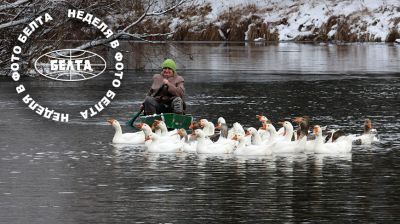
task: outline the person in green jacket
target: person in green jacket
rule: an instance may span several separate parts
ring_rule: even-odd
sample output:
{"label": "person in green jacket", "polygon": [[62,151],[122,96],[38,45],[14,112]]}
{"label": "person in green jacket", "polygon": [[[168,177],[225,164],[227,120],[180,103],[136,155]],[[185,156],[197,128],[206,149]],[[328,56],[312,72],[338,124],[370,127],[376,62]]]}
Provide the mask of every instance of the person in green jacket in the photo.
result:
{"label": "person in green jacket", "polygon": [[184,84],[184,78],[177,74],[176,69],[176,63],[171,59],[166,59],[162,64],[162,73],[153,75],[153,82],[149,91],[143,103],[145,115],[148,115],[164,113],[169,113],[184,114],[185,105],[184,100],[185,91]]}

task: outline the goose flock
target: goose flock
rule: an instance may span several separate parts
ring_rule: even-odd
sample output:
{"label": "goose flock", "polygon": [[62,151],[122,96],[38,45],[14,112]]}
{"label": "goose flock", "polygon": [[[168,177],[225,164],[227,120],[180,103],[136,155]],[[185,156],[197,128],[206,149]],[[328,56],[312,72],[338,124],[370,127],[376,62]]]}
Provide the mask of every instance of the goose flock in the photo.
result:
{"label": "goose flock", "polygon": [[224,118],[219,117],[216,125],[206,119],[201,119],[197,122],[192,122],[189,128],[192,132],[190,135],[183,129],[168,130],[166,124],[161,120],[157,120],[150,126],[144,123],[140,123],[135,126],[141,131],[133,133],[122,133],[122,129],[118,121],[114,119],[107,120],[115,128],[115,132],[112,142],[116,144],[122,144],[143,145],[148,152],[155,153],[180,153],[182,152],[204,154],[230,154],[247,156],[263,156],[284,153],[304,153],[327,154],[337,154],[350,153],[352,149],[352,144],[361,145],[369,145],[374,142],[378,141],[376,129],[372,129],[372,123],[370,119],[366,119],[364,125],[364,132],[360,135],[347,135],[341,130],[333,130],[329,131],[324,135],[326,127],[322,127],[318,125],[313,126],[311,133],[310,120],[308,116],[294,118],[292,121],[296,126],[296,130],[290,121],[278,122],[282,126],[278,131],[268,118],[262,115],[256,115],[261,127],[257,130],[255,127],[244,128],[240,123],[236,122],[229,128]]}

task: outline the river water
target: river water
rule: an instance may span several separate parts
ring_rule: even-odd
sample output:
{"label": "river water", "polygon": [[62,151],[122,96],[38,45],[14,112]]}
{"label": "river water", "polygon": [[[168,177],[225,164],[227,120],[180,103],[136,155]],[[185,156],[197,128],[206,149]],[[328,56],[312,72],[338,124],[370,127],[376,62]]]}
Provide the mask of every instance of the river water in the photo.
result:
{"label": "river water", "polygon": [[[105,121],[109,118],[115,118],[123,123],[136,111],[150,83],[150,77],[155,72],[128,70],[116,97],[108,108],[96,117],[86,120],[71,115],[69,124],[56,123],[38,116],[26,106],[15,92],[15,84],[8,78],[0,78],[0,223],[237,223],[316,222],[321,223],[344,222],[392,222],[400,219],[400,133],[400,45],[379,44],[325,45],[287,43],[270,45],[266,44],[192,44],[171,45],[168,52],[177,55],[178,66],[186,82],[188,110],[196,118],[206,118],[214,122],[222,115],[230,126],[235,120],[247,127],[259,125],[254,115],[262,113],[274,122],[300,115],[310,115],[313,123],[355,134],[361,134],[364,118],[371,118],[374,126],[378,131],[380,141],[370,146],[354,146],[351,155],[331,156],[307,154],[277,155],[267,157],[205,156],[193,154],[152,154],[145,152],[143,147],[110,144],[115,130]],[[65,83],[27,78],[22,81],[32,97],[42,105],[62,111],[74,113],[91,106],[99,100],[110,86],[113,73],[106,73],[95,79],[80,83]],[[159,52],[155,59],[164,58],[163,52],[155,46],[153,52]],[[157,64],[142,63],[146,69],[155,69]],[[124,132],[132,131],[123,125]]]}

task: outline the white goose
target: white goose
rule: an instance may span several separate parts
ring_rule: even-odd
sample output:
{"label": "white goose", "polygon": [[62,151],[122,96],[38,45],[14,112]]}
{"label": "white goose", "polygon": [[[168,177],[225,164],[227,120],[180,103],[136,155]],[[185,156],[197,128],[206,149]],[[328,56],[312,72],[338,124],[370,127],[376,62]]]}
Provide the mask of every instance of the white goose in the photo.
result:
{"label": "white goose", "polygon": [[314,153],[321,154],[330,154],[347,153],[351,152],[352,142],[351,143],[351,138],[347,138],[347,136],[343,136],[338,138],[335,142],[332,142],[324,143],[324,140],[322,136],[322,130],[320,126],[316,125],[313,130],[313,131],[316,136],[315,142],[314,145]]}
{"label": "white goose", "polygon": [[117,120],[113,119],[109,119],[108,122],[109,123],[114,127],[115,131],[114,137],[113,138],[112,143],[121,144],[144,144],[145,140],[145,135],[143,131],[139,131],[134,133],[122,133],[122,129],[119,122]]}
{"label": "white goose", "polygon": [[291,141],[293,134],[293,127],[291,123],[287,121],[285,121],[284,123],[283,121],[284,135],[284,139],[281,141],[277,141],[271,146],[274,153],[296,153],[303,152],[305,148],[306,140],[305,136],[301,139],[297,141]]}
{"label": "white goose", "polygon": [[263,124],[268,122],[270,120],[268,118],[262,115],[256,115],[256,117],[262,124],[263,122]]}
{"label": "white goose", "polygon": [[177,130],[168,131],[168,129],[164,121],[160,120],[155,120],[153,124],[154,127],[158,132],[155,133],[161,136],[172,136],[177,134]]}
{"label": "white goose", "polygon": [[191,141],[189,138],[185,129],[179,129],[178,128],[177,133],[181,138],[182,146],[182,151],[191,153],[196,152],[197,145],[197,141]]}
{"label": "white goose", "polygon": [[265,130],[265,125],[269,123],[268,117],[267,119],[265,116],[261,115],[256,115],[256,117],[261,123],[262,125],[263,126],[258,129],[258,132],[260,136],[262,141],[264,141],[270,137],[269,132]]}
{"label": "white goose", "polygon": [[244,137],[245,133],[245,132],[241,124],[237,122],[236,121],[233,125],[233,126],[228,132],[228,137],[226,138],[231,139],[236,135],[243,135]]}
{"label": "white goose", "polygon": [[218,120],[218,122],[216,128],[219,129],[220,129],[220,135],[216,143],[221,144],[231,144],[236,145],[237,142],[227,138],[228,134],[228,128],[225,119],[223,117],[219,117]]}
{"label": "white goose", "polygon": [[271,145],[275,143],[277,141],[283,141],[284,139],[285,138],[281,135],[278,135],[278,134],[275,127],[271,124],[264,124],[262,128],[266,130],[269,134],[269,138],[263,141],[263,144]]}
{"label": "white goose", "polygon": [[251,127],[249,128],[248,128],[245,135],[251,137],[251,145],[261,145],[262,141],[262,140],[258,132],[255,128]]}
{"label": "white goose", "polygon": [[239,135],[235,135],[233,139],[236,140],[240,141],[239,142],[236,148],[233,152],[233,154],[241,156],[261,156],[270,155],[273,153],[272,152],[268,147],[268,145],[261,144],[257,145],[247,145],[246,147],[246,140],[243,136]]}
{"label": "white goose", "polygon": [[207,140],[205,135],[203,131],[199,129],[198,129],[194,131],[194,135],[196,135],[198,140],[197,145],[196,152],[200,154],[225,154],[232,153],[234,146],[233,144],[223,144],[215,143],[207,144]]}
{"label": "white goose", "polygon": [[374,142],[378,142],[380,140],[376,137],[377,133],[377,130],[372,128],[372,123],[370,119],[366,119],[364,123],[364,130],[363,134],[359,136],[353,137],[353,142],[357,145],[370,145]]}
{"label": "white goose", "polygon": [[151,140],[149,143],[146,143],[146,147],[148,152],[157,153],[173,153],[180,152],[182,147],[182,143],[180,142],[165,142],[161,141],[159,136],[158,135],[154,133],[150,133],[147,137],[146,135],[146,141]]}
{"label": "white goose", "polygon": [[248,135],[248,136],[245,135],[245,131],[241,124],[237,122],[236,121],[233,125],[233,126],[228,132],[228,137],[226,137],[230,140],[236,135],[246,136],[245,137],[246,146],[251,144],[251,136]]}
{"label": "white goose", "polygon": [[315,144],[315,140],[307,140],[306,143],[304,151],[305,149],[305,152],[314,152]]}
{"label": "white goose", "polygon": [[[286,129],[283,127],[283,123],[285,122],[279,122],[277,123],[282,125],[282,126],[277,132],[277,134],[283,136],[287,136],[288,138],[286,131],[285,133]],[[296,136],[295,132],[293,131],[291,139],[294,137],[294,140],[297,140],[297,134]],[[294,130],[294,128],[292,129]]]}
{"label": "white goose", "polygon": [[204,133],[206,136],[207,137],[211,136],[215,134],[215,127],[213,123],[208,121],[207,119],[201,119],[200,122],[200,126],[204,129],[202,129]]}
{"label": "white goose", "polygon": [[156,130],[160,131],[155,133],[160,136],[160,140],[165,141],[170,141],[175,142],[180,141],[180,139],[177,135],[177,130],[168,131],[167,127],[164,121],[160,120],[155,120],[153,124]]}
{"label": "white goose", "polygon": [[228,127],[224,118],[223,117],[219,117],[217,121],[217,125],[215,126],[215,130],[216,129],[220,130],[220,135],[218,141],[222,140],[227,139],[228,131]]}
{"label": "white goose", "polygon": [[153,133],[151,127],[145,123],[140,123],[134,126],[138,127],[137,128],[142,130],[145,136],[147,136],[151,133]]}

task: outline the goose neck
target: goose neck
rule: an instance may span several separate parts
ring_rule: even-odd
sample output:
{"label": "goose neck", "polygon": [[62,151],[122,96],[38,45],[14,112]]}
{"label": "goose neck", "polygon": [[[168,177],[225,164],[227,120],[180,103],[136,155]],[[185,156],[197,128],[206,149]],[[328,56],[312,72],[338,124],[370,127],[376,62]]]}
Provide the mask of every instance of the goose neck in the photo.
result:
{"label": "goose neck", "polygon": [[117,136],[118,134],[118,136],[122,135],[122,129],[120,125],[113,125],[115,130],[115,135]]}

